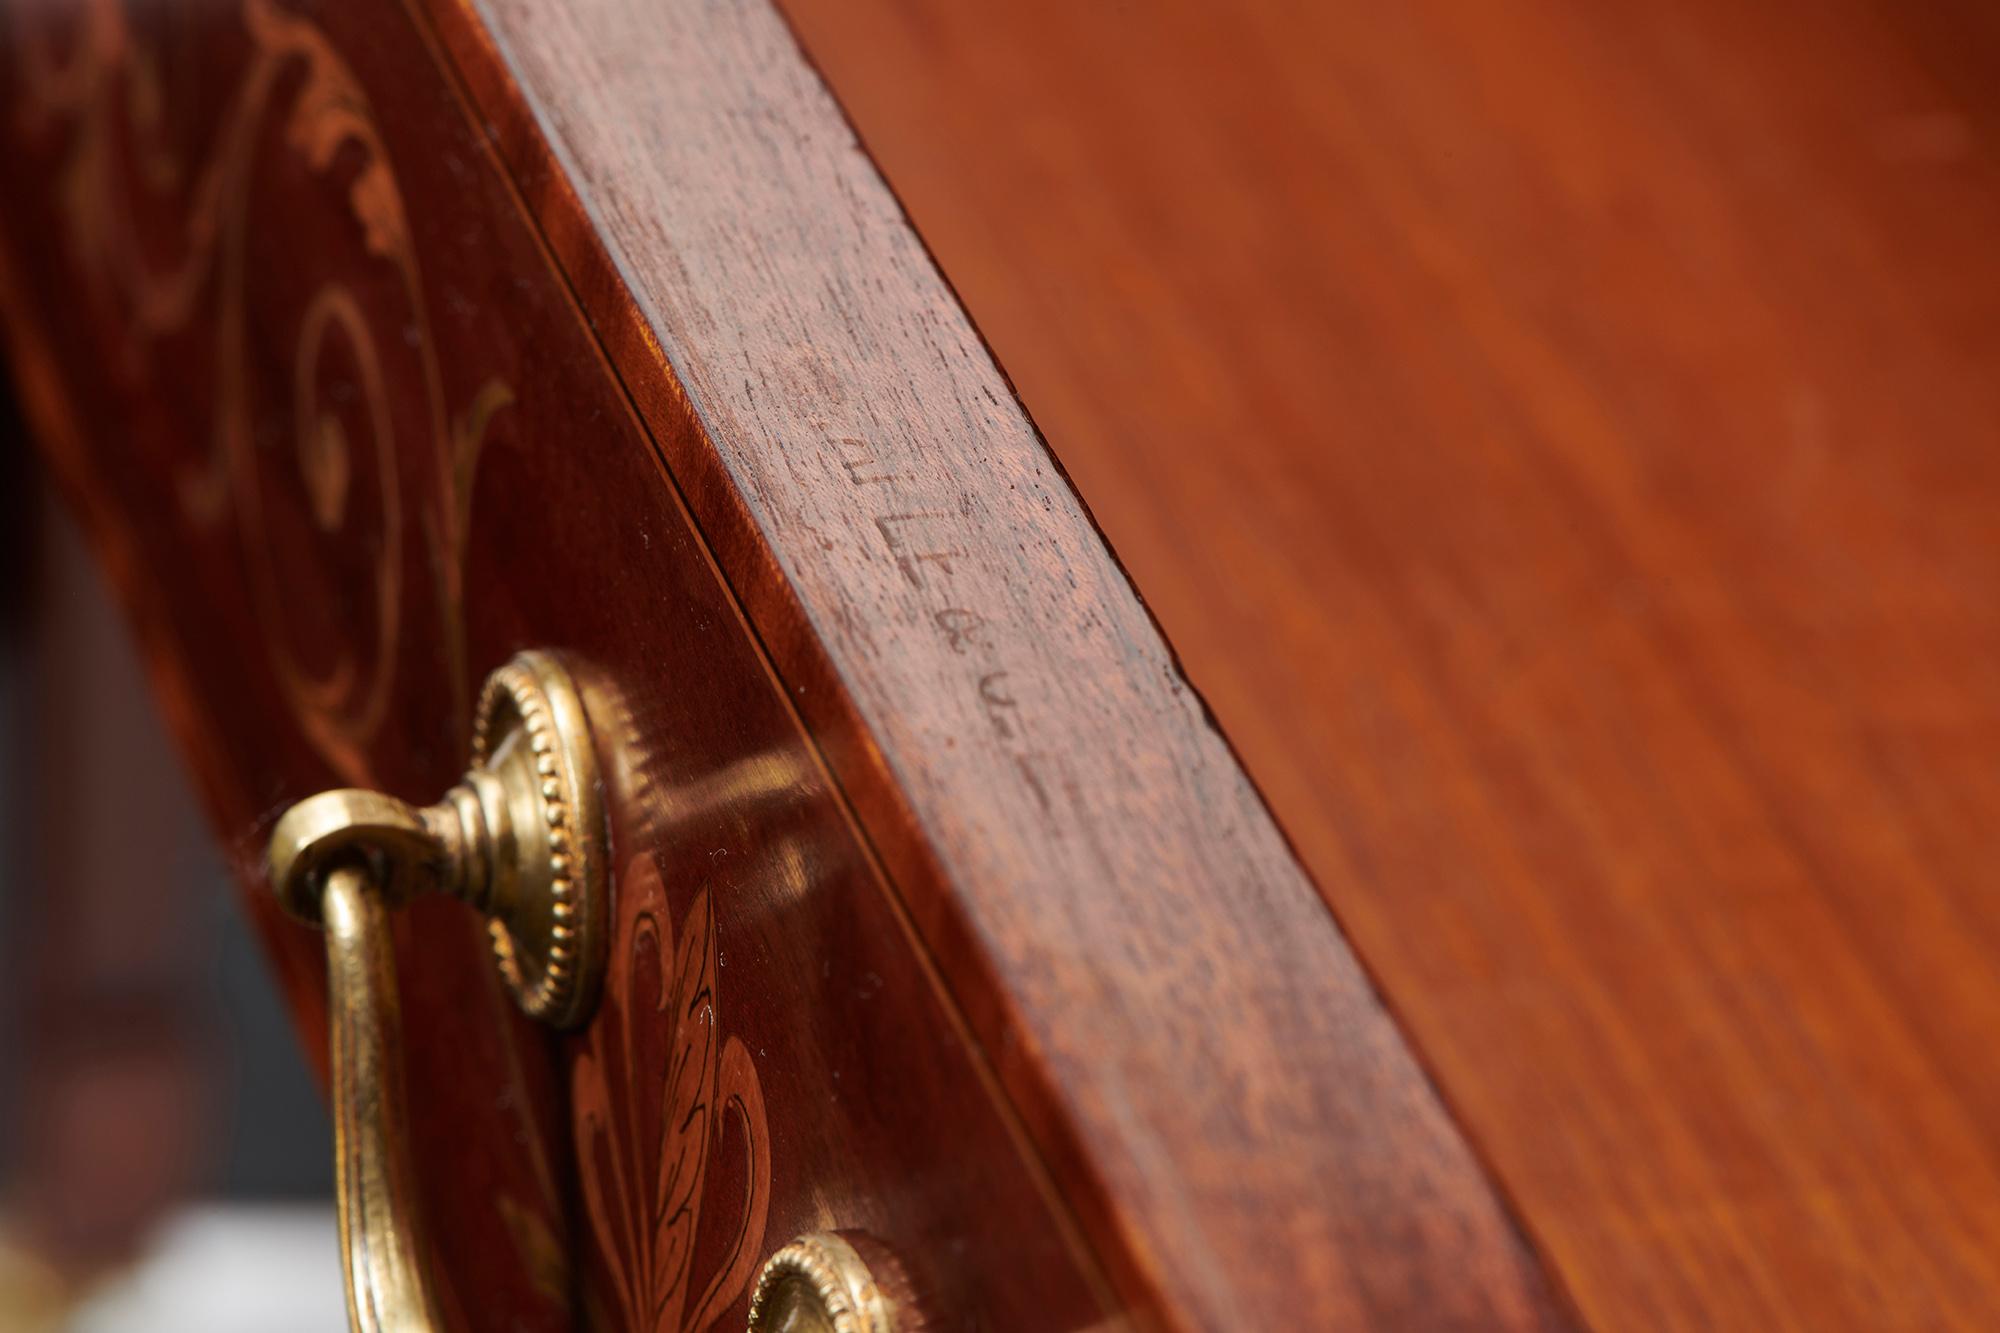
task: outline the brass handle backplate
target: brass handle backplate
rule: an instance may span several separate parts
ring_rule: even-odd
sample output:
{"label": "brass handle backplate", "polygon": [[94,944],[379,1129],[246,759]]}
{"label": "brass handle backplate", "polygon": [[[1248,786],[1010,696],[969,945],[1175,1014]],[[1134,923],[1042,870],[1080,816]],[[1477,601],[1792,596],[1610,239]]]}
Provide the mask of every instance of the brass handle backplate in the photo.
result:
{"label": "brass handle backplate", "polygon": [[523,653],[490,676],[478,706],[471,763],[463,780],[434,805],[420,809],[377,792],[349,789],[326,792],[296,804],[276,823],[269,849],[270,884],[290,914],[326,930],[339,1213],[351,1324],[361,1333],[417,1333],[439,1327],[436,1296],[426,1274],[414,1179],[405,1138],[401,1030],[387,912],[418,894],[436,892],[460,898],[487,917],[500,970],[525,1012],[555,1027],[573,1027],[587,1021],[597,1002],[605,964],[607,883],[603,812],[594,751],[580,695],[562,665],[547,653]]}
{"label": "brass handle backplate", "polygon": [[834,1232],[821,1232],[803,1236],[778,1250],[763,1266],[753,1292],[748,1319],[749,1333],[897,1333],[899,1303],[878,1279],[848,1239]]}

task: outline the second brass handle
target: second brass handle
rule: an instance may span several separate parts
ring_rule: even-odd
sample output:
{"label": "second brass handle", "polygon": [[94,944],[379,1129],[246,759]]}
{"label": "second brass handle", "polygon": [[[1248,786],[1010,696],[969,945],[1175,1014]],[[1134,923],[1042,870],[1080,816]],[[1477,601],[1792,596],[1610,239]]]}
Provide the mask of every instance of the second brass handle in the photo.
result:
{"label": "second brass handle", "polygon": [[389,923],[389,908],[427,891],[459,897],[488,917],[499,969],[524,1010],[556,1027],[586,1022],[603,984],[607,884],[600,788],[582,698],[560,662],[545,653],[524,653],[494,673],[482,694],[466,778],[436,804],[421,809],[377,792],[349,789],[321,793],[292,807],[276,824],[269,849],[271,884],[287,911],[326,930],[339,1218],[350,1320],[357,1333],[425,1333],[440,1326],[436,1293],[425,1268],[422,1224],[407,1141],[401,1024]]}

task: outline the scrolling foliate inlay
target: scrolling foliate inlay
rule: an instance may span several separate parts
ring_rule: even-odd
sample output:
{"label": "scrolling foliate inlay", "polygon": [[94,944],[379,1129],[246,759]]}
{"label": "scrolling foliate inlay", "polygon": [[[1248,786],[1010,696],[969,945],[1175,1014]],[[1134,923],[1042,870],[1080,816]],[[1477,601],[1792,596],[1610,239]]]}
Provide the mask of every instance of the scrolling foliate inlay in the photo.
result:
{"label": "scrolling foliate inlay", "polygon": [[[59,206],[87,298],[110,304],[138,366],[157,342],[203,328],[213,332],[211,452],[182,466],[178,499],[196,528],[216,528],[233,517],[248,586],[277,678],[305,735],[344,779],[368,785],[367,748],[383,722],[396,684],[408,603],[408,542],[420,540],[433,583],[442,658],[461,719],[469,714],[470,688],[463,627],[465,556],[474,475],[489,419],[513,400],[506,383],[491,377],[453,411],[437,356],[409,216],[367,94],[320,27],[268,0],[242,0],[239,16],[249,53],[205,155],[186,155],[170,140],[159,67],[122,0],[90,0],[74,7],[16,4],[10,38],[21,74],[20,130],[32,137],[65,135]],[[299,211],[263,206],[290,191],[343,183],[347,226],[290,249],[273,232]],[[370,605],[339,633],[302,634],[287,609],[312,596],[315,568],[326,580],[366,586]],[[256,361],[288,356],[290,404],[260,402]],[[178,205],[179,216],[141,227],[165,205]],[[421,458],[431,475],[404,476],[408,458]]]}
{"label": "scrolling foliate inlay", "polygon": [[761,1249],[770,1199],[770,1140],[761,1085],[749,1052],[739,1037],[721,1033],[718,1014],[716,929],[707,888],[697,892],[676,932],[659,869],[648,854],[634,859],[618,888],[617,921],[606,1000],[573,1071],[572,1091],[582,1191],[597,1247],[609,1272],[618,1326],[639,1333],[672,1333],[706,1329],[745,1292]]}

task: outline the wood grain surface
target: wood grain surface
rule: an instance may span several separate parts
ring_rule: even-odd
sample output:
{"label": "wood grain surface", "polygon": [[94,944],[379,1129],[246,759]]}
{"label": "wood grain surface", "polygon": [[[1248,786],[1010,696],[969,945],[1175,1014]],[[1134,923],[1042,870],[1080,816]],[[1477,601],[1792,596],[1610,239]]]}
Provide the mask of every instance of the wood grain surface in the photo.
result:
{"label": "wood grain surface", "polygon": [[1586,1320],[1601,1328],[2000,1328],[2000,536],[2000,19],[1977,3],[1365,4],[956,5],[946,0],[784,0],[785,9],[1080,490]]}
{"label": "wood grain surface", "polygon": [[[579,679],[602,761],[617,925],[603,1005],[586,1032],[560,1042],[514,1012],[476,919],[448,901],[419,902],[396,917],[410,1094],[405,1110],[427,1224],[420,1227],[452,1331],[614,1329],[659,1333],[741,1326],[756,1266],[797,1234],[831,1228],[860,1232],[916,1300],[905,1326],[1081,1330],[1116,1321],[1120,1302],[997,1082],[703,541],[419,13],[390,5],[278,6],[259,0],[166,9],[103,0],[90,10],[0,6],[0,122],[16,192],[0,201],[0,314],[22,403],[141,633],[169,716],[313,1050],[327,1033],[319,936],[277,916],[262,876],[262,845],[279,810],[314,790],[351,783],[427,800],[457,776],[466,758],[467,703],[485,672],[527,645],[559,650]],[[163,1167],[129,1131],[127,1185]]]}
{"label": "wood grain surface", "polygon": [[439,3],[429,8],[549,242],[844,792],[1127,1312],[1172,1327],[1530,1327],[1561,1322],[1542,1274],[1154,626],[777,14],[761,0]]}

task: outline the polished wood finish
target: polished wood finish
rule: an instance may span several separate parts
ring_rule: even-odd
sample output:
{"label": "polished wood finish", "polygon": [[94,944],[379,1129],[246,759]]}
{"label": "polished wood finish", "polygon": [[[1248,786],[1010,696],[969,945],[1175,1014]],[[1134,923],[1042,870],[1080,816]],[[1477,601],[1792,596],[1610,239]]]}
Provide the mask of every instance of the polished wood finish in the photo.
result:
{"label": "polished wood finish", "polygon": [[796,694],[727,585],[471,108],[426,16],[385,4],[285,8],[254,0],[169,9],[106,3],[73,12],[26,4],[9,11],[0,86],[15,192],[0,211],[0,308],[22,401],[142,633],[166,709],[316,1049],[327,1031],[318,937],[275,918],[259,868],[275,813],[315,789],[349,783],[431,800],[465,762],[471,691],[486,671],[526,645],[557,648],[579,678],[600,745],[618,914],[607,998],[589,1030],[559,1045],[515,1014],[471,917],[447,902],[416,903],[395,921],[410,1073],[410,1127],[448,1325],[461,1329],[740,1327],[755,1263],[800,1232],[851,1228],[899,1266],[918,1301],[962,1327],[1083,1329],[1115,1319],[1120,1304],[848,804],[789,699]]}
{"label": "polished wood finish", "polygon": [[1124,1305],[1178,1327],[1531,1327],[1561,1322],[1537,1267],[1136,596],[778,18],[762,3],[440,3],[430,8],[577,293],[836,777]]}
{"label": "polished wood finish", "polygon": [[1978,3],[1688,3],[960,5],[947,0],[784,0],[786,10],[1080,490],[1586,1320],[1598,1328],[1994,1328],[2000,1321],[2000,794],[1994,762],[2000,695],[2000,162],[1995,152],[2000,23]]}
{"label": "polished wood finish", "polygon": [[[8,340],[25,401],[131,603],[222,836],[250,866],[276,809],[334,781],[430,799],[462,763],[471,683],[522,645],[554,646],[580,675],[605,747],[610,834],[622,868],[610,995],[588,1034],[555,1051],[513,1016],[464,914],[422,903],[399,919],[416,1143],[452,1322],[558,1328],[570,1317],[571,1253],[592,1322],[646,1330],[737,1321],[753,1261],[798,1232],[853,1227],[896,1261],[941,1326],[1043,1329],[1102,1325],[1536,1327],[1561,1323],[1538,1268],[1137,599],[774,12],[763,5],[213,5],[170,11],[99,1],[74,13],[16,7],[6,76],[21,197],[4,211]],[[311,1037],[325,1029],[316,941],[261,912]]]}

